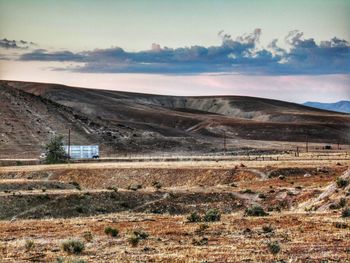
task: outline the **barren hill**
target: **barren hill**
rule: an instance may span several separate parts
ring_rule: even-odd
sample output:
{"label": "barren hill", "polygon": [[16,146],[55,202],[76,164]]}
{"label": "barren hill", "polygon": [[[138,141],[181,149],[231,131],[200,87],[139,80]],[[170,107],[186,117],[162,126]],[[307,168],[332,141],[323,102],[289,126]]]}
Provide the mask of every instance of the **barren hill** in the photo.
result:
{"label": "barren hill", "polygon": [[228,144],[239,148],[241,142],[250,142],[273,141],[303,142],[307,137],[310,142],[350,144],[350,115],[311,108],[293,103],[260,98],[237,96],[216,96],[194,97],[166,96],[94,89],[88,89],[52,84],[6,81],[0,81],[0,157],[36,157],[41,150],[41,146],[54,133],[67,134],[68,129],[72,129],[72,144],[86,144],[99,143],[104,154],[111,153],[177,151],[200,151],[205,152],[223,150],[223,137],[227,138]]}

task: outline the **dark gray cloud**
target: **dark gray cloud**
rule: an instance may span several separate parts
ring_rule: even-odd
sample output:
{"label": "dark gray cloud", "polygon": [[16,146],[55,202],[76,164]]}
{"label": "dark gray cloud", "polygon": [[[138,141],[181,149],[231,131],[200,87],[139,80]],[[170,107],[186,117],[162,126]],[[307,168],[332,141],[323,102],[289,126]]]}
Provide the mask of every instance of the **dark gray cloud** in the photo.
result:
{"label": "dark gray cloud", "polygon": [[104,73],[139,73],[192,74],[216,72],[229,73],[236,72],[244,74],[267,74],[271,75],[294,74],[319,74],[350,73],[350,46],[346,40],[335,38],[317,44],[313,38],[305,39],[302,32],[296,30],[289,32],[284,41],[291,47],[287,50],[278,46],[278,40],[274,39],[266,48],[262,48],[258,45],[261,34],[261,29],[255,29],[252,33],[241,36],[234,39],[223,31],[218,33],[222,40],[221,45],[208,47],[198,46],[175,48],[162,47],[154,42],[150,50],[135,52],[129,52],[119,47],[100,49],[75,53],[70,51],[52,52],[40,49],[22,55],[19,60],[32,61],[64,61],[81,62],[83,66],[65,69],[70,71]]}
{"label": "dark gray cloud", "polygon": [[76,54],[72,52],[68,51],[52,52],[48,52],[47,50],[43,49],[38,49],[29,53],[23,54],[20,58],[21,60],[26,61],[75,61],[79,62],[83,61],[85,57],[84,56],[80,54]]}
{"label": "dark gray cloud", "polygon": [[32,46],[33,46],[37,45],[35,43],[22,40],[9,40],[5,38],[1,39],[0,40],[0,48],[11,49],[26,49]]}

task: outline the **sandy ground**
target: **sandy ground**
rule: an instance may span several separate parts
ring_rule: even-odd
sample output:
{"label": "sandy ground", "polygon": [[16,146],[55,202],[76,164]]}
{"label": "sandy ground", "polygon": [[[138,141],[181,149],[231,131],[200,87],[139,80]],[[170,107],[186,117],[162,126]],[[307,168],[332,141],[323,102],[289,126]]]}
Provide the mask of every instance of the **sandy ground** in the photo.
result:
{"label": "sandy ground", "polygon": [[170,162],[156,161],[150,161],[120,162],[109,162],[87,163],[77,163],[50,165],[36,165],[0,167],[0,172],[8,172],[33,171],[56,170],[69,168],[70,169],[100,169],[123,168],[212,168],[216,169],[234,167],[243,164],[248,167],[263,167],[267,166],[278,167],[306,167],[321,166],[334,165],[338,163],[341,163],[345,165],[350,165],[350,155],[346,153],[334,154],[306,154],[302,155],[298,158],[294,158],[293,156],[281,156],[277,162],[275,159],[269,160],[269,156],[264,156],[265,160],[259,159],[258,161],[254,160],[233,160],[193,161],[174,161]]}
{"label": "sandy ground", "polygon": [[[349,207],[350,185],[344,188],[337,187],[335,182],[339,177],[350,179],[350,160],[341,154],[321,155],[305,154],[298,158],[283,155],[279,161],[236,161],[118,162],[0,167],[0,186],[12,186],[11,191],[0,192],[0,207],[14,205],[19,214],[7,220],[0,220],[0,263],[25,262],[90,262],[350,262],[350,220],[341,216],[342,209],[329,209],[329,204],[336,204],[344,197]],[[198,211],[202,214],[213,206],[222,212],[221,221],[208,223],[189,223],[186,218],[189,212],[184,213],[180,211]],[[86,248],[80,254],[69,254],[61,249],[62,242],[70,238],[81,240]],[[99,215],[77,214],[75,209],[83,205],[83,209],[103,204],[111,208],[112,213]],[[269,216],[259,217],[244,216],[244,208],[254,204],[260,204],[269,212]],[[128,240],[133,230],[143,230],[150,236],[134,247],[129,244]],[[145,213],[148,208],[178,208],[180,214],[174,215],[166,211],[161,214]],[[113,205],[121,200],[135,204],[132,208],[114,211]],[[105,227],[117,228],[120,232],[116,238],[104,234]],[[281,249],[276,255],[272,254],[268,246],[277,241]],[[125,188],[135,182],[143,184],[143,188],[135,192]],[[164,185],[158,193],[152,186],[153,180],[158,180]],[[21,219],[19,215],[32,216],[31,209],[35,215],[44,216],[37,219]],[[71,181],[79,182],[83,190],[72,188]],[[55,183],[61,183],[63,188],[53,189]],[[271,226],[271,231],[262,230],[264,226]],[[117,192],[108,187],[119,186]],[[44,218],[50,211],[52,218]],[[39,207],[26,207],[32,203]],[[41,189],[45,182],[47,189]],[[59,208],[61,213],[53,213]],[[32,241],[33,247],[27,247]],[[23,188],[30,184],[30,189]],[[88,231],[90,238],[85,237]],[[275,176],[270,176],[274,170]]]}
{"label": "sandy ground", "polygon": [[[58,257],[66,259],[83,259],[87,262],[283,262],[321,262],[321,260],[329,262],[350,262],[350,233],[349,228],[343,229],[334,227],[336,222],[347,222],[334,213],[309,214],[281,213],[259,218],[243,217],[241,213],[225,215],[220,222],[208,223],[208,228],[203,231],[198,231],[200,223],[186,223],[185,216],[176,216],[140,214],[119,213],[105,216],[59,220],[27,220],[11,222],[0,222],[0,262],[53,262]],[[60,247],[62,242],[70,238],[75,238],[81,240],[85,243],[85,249],[80,255],[70,255],[62,251]],[[129,245],[127,239],[130,231],[141,229],[149,234],[148,239],[141,241],[136,248]],[[282,250],[275,256],[269,252],[267,244],[272,241],[278,241]],[[119,229],[119,235],[115,238],[106,235],[103,231],[108,226]],[[25,248],[26,240],[32,240],[35,246],[29,250]],[[265,233],[261,228],[269,224],[273,229],[271,233]],[[92,240],[86,241],[83,236],[87,230],[92,234]],[[196,241],[208,239],[201,245]]]}

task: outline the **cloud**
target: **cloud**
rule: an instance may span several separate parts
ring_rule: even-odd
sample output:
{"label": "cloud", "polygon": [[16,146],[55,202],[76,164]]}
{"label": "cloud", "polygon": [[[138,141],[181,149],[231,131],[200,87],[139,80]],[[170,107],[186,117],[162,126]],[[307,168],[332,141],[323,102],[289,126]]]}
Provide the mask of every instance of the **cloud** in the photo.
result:
{"label": "cloud", "polygon": [[26,49],[32,46],[33,46],[37,45],[35,43],[22,40],[16,41],[18,40],[9,40],[5,38],[1,39],[0,40],[0,48],[11,49]]}
{"label": "cloud", "polygon": [[24,61],[82,61],[84,60],[84,56],[79,54],[76,54],[72,52],[68,51],[52,52],[48,52],[47,50],[43,49],[37,49],[32,52],[21,55],[20,59]]}
{"label": "cloud", "polygon": [[350,49],[349,42],[335,37],[328,41],[321,41],[319,45],[318,45],[313,38],[303,39],[303,33],[298,31],[293,31],[287,36],[291,37],[286,41],[291,45],[291,49],[283,55],[284,62],[281,68],[291,74],[296,74],[300,73],[307,74],[327,74],[350,73]]}
{"label": "cloud", "polygon": [[259,46],[259,40],[262,33],[261,29],[257,28],[253,32],[234,38],[222,30],[217,34],[221,39],[221,45],[206,47],[197,45],[188,47],[174,48],[164,47],[154,42],[149,50],[134,52],[129,52],[119,47],[78,52],[65,51],[55,52],[39,49],[22,55],[19,59],[25,61],[65,61],[80,62],[82,66],[67,68],[65,70],[77,72],[104,73],[142,73],[169,74],[236,73],[251,75],[284,75],[307,74],[311,75],[322,74],[350,73],[350,47],[347,41],[336,37],[330,40],[317,43],[313,38],[305,39],[303,32],[295,30],[288,33],[284,40],[289,46],[288,50],[278,47],[278,39],[274,39],[266,48]]}

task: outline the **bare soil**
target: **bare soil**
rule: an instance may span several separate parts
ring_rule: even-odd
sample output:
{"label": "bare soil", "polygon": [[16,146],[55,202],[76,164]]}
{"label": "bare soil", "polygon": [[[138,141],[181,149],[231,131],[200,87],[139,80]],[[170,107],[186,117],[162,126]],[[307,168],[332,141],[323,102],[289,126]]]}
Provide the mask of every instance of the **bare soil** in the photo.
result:
{"label": "bare soil", "polygon": [[[323,156],[321,160],[309,154],[308,158],[285,158],[279,161],[247,161],[243,163],[238,161],[97,163],[0,167],[0,262],[72,262],[79,259],[89,262],[318,262],[350,262],[350,221],[340,215],[350,203],[350,185],[340,188],[336,182],[339,178],[350,180],[350,161],[338,160],[333,155]],[[189,223],[186,217],[193,212],[203,215],[210,209],[217,209],[221,214],[221,221],[212,223]],[[62,250],[61,243],[70,238],[80,239],[85,245],[85,249],[80,255],[68,254]],[[135,248],[128,243],[131,231],[141,229],[149,234],[148,238],[140,241]],[[261,217],[244,216],[244,210],[255,205],[261,206],[269,215]],[[119,235],[115,238],[105,235],[104,228],[108,226],[119,229]],[[277,241],[281,250],[274,256],[270,251],[267,244]],[[154,182],[161,184],[160,189],[155,189]],[[263,230],[263,226],[271,226],[271,231]],[[28,242],[33,242],[33,247],[28,247]],[[199,227],[204,224],[209,227]]]}

